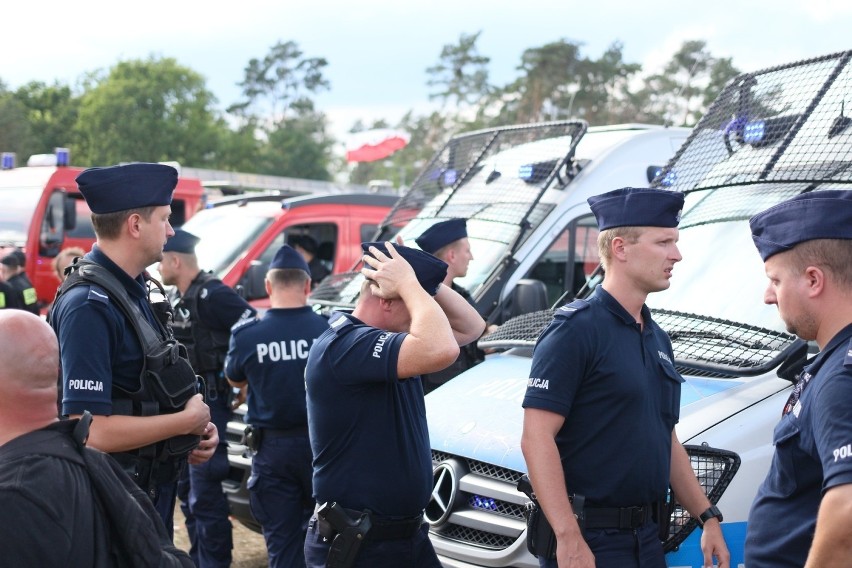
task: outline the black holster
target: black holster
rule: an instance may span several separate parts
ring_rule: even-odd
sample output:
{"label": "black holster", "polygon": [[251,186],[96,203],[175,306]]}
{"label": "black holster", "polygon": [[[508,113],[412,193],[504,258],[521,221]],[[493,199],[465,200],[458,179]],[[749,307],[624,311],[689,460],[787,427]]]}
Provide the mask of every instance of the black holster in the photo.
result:
{"label": "black holster", "polygon": [[671,516],[674,509],[674,497],[670,490],[668,494],[665,498],[656,501],[652,510],[652,517],[658,526],[658,536],[661,542],[666,542],[670,537],[669,531],[671,523]]}
{"label": "black holster", "polygon": [[[524,507],[524,515],[527,526],[526,542],[529,552],[538,558],[555,559],[557,546],[555,534],[551,526],[539,504],[528,476],[524,474],[519,480],[517,489],[525,494],[531,501]],[[584,507],[585,497],[581,495],[573,495],[568,497],[572,505],[573,513],[583,534],[585,517]]]}
{"label": "black holster", "polygon": [[318,528],[321,535],[332,540],[326,565],[327,568],[350,568],[354,563],[361,545],[365,539],[372,525],[370,512],[366,511],[357,519],[351,518],[344,508],[337,503],[325,503],[317,510]]}
{"label": "black holster", "polygon": [[262,429],[249,424],[245,428],[243,436],[243,443],[251,452],[257,452],[261,446],[263,429]]}

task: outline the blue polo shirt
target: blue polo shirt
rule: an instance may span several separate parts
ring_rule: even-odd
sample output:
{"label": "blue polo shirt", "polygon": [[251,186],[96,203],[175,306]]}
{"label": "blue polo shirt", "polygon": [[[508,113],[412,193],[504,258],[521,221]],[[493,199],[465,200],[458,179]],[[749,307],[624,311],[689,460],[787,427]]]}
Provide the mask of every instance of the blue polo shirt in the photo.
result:
{"label": "blue polo shirt", "polygon": [[307,423],[304,374],[309,352],[317,339],[328,327],[328,320],[313,312],[309,306],[295,308],[275,308],[268,310],[260,320],[247,320],[237,323],[233,328],[228,352],[225,362],[225,375],[234,382],[249,381],[247,400],[248,408],[247,421],[254,426],[263,428],[286,429],[304,427]]}
{"label": "blue polo shirt", "polygon": [[197,308],[198,312],[197,317],[201,324],[209,329],[218,331],[222,330],[229,331],[233,325],[244,319],[256,316],[256,310],[231,288],[218,279],[213,279],[202,285],[198,295]]}
{"label": "blue polo shirt", "polygon": [[[52,311],[51,322],[59,341],[63,385],[62,414],[81,414],[85,409],[97,415],[111,415],[112,408],[113,385],[130,392],[139,390],[143,359],[142,347],[132,326],[116,303],[111,300],[104,289],[95,285],[80,284],[68,290],[57,301]],[[96,245],[84,257],[104,267],[118,279],[152,325],[156,325],[156,319],[147,300],[147,293],[142,275],[132,278],[112,261]]]}
{"label": "blue polo shirt", "polygon": [[536,344],[523,407],[548,410],[566,418],[556,437],[569,494],[585,495],[588,507],[623,507],[655,502],[665,495],[669,484],[672,431],[679,418],[679,407],[682,378],[673,366],[674,358],[669,337],[652,319],[648,307],[642,306],[643,328],[603,287],[598,287],[588,300],[579,300],[560,308]]}
{"label": "blue polo shirt", "polygon": [[420,514],[428,503],[432,488],[432,466],[421,377],[400,380],[396,374],[400,347],[406,335],[370,327],[351,315],[336,312],[330,319],[330,329],[320,337],[309,355],[306,376],[309,433],[313,455],[313,488],[317,503],[338,502],[345,507],[359,510],[368,509],[382,517],[405,517]]}
{"label": "blue polo shirt", "polygon": [[775,451],[769,472],[759,490],[750,512],[745,547],[745,562],[748,567],[800,567],[805,564],[815,531],[817,514],[823,494],[832,487],[852,483],[852,362],[852,324],[837,334],[803,370],[802,378],[807,379],[796,406],[782,417],[774,431]]}

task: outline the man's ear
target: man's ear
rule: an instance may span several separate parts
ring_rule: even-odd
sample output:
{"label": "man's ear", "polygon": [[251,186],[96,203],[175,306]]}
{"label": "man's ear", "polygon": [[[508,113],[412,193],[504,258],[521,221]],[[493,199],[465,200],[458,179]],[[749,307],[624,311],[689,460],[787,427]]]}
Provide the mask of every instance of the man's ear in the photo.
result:
{"label": "man's ear", "polygon": [[610,245],[610,249],[612,257],[613,258],[621,260],[624,260],[626,256],[626,240],[623,238],[625,237],[617,236],[612,239]]}
{"label": "man's ear", "polygon": [[817,266],[808,266],[805,270],[803,276],[807,282],[808,296],[812,298],[818,296],[824,292],[826,283],[826,275],[823,269]]}
{"label": "man's ear", "polygon": [[141,215],[137,213],[131,213],[127,218],[125,222],[125,226],[126,226],[130,235],[134,237],[138,238],[141,232],[140,226],[142,219]]}

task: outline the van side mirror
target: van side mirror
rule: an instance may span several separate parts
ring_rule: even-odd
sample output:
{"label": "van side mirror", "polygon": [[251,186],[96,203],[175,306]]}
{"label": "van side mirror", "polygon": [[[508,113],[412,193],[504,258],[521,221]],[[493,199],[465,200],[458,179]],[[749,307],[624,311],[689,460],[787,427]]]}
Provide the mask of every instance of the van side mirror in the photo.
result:
{"label": "van side mirror", "polygon": [[267,297],[265,286],[266,267],[260,261],[254,260],[251,264],[235,289],[244,299],[248,301],[265,298]]}

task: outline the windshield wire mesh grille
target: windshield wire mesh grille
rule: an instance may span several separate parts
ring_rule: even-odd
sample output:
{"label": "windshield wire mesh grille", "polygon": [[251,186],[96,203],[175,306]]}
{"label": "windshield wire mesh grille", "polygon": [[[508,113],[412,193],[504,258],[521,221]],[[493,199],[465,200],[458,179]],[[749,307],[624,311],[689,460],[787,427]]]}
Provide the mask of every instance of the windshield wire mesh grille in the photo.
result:
{"label": "windshield wire mesh grille", "polygon": [[685,192],[728,186],[778,182],[837,183],[852,183],[852,117],[846,115],[845,104],[852,86],[852,69],[849,64],[852,51],[848,51],[740,75],[730,82],[696,126],[687,141],[655,179],[652,185]]}
{"label": "windshield wire mesh grille", "polygon": [[401,227],[418,215],[433,218],[448,218],[459,217],[507,224],[517,227],[534,210],[539,207],[538,202],[545,190],[556,182],[560,187],[569,181],[566,172],[571,169],[570,159],[577,144],[587,129],[585,121],[560,121],[483,130],[455,136],[437,153],[415,180],[406,194],[402,196],[383,223],[385,227]]}
{"label": "windshield wire mesh grille", "polygon": [[[679,368],[694,375],[696,369],[704,376],[729,377],[740,375],[761,373],[777,365],[780,361],[794,346],[795,337],[784,333],[720,319],[666,310],[652,310],[654,322],[669,334]],[[544,310],[519,316],[508,321],[491,334],[480,340],[477,345],[482,349],[505,349],[523,347],[533,347],[539,336],[552,319],[554,310]]]}
{"label": "windshield wire mesh grille", "polygon": [[[692,467],[710,502],[716,505],[741,465],[741,459],[736,453],[700,445],[683,445],[689,456]],[[664,544],[664,550],[668,552],[676,549],[698,525],[697,521],[675,500],[671,515],[671,522],[669,528],[669,538]]]}

